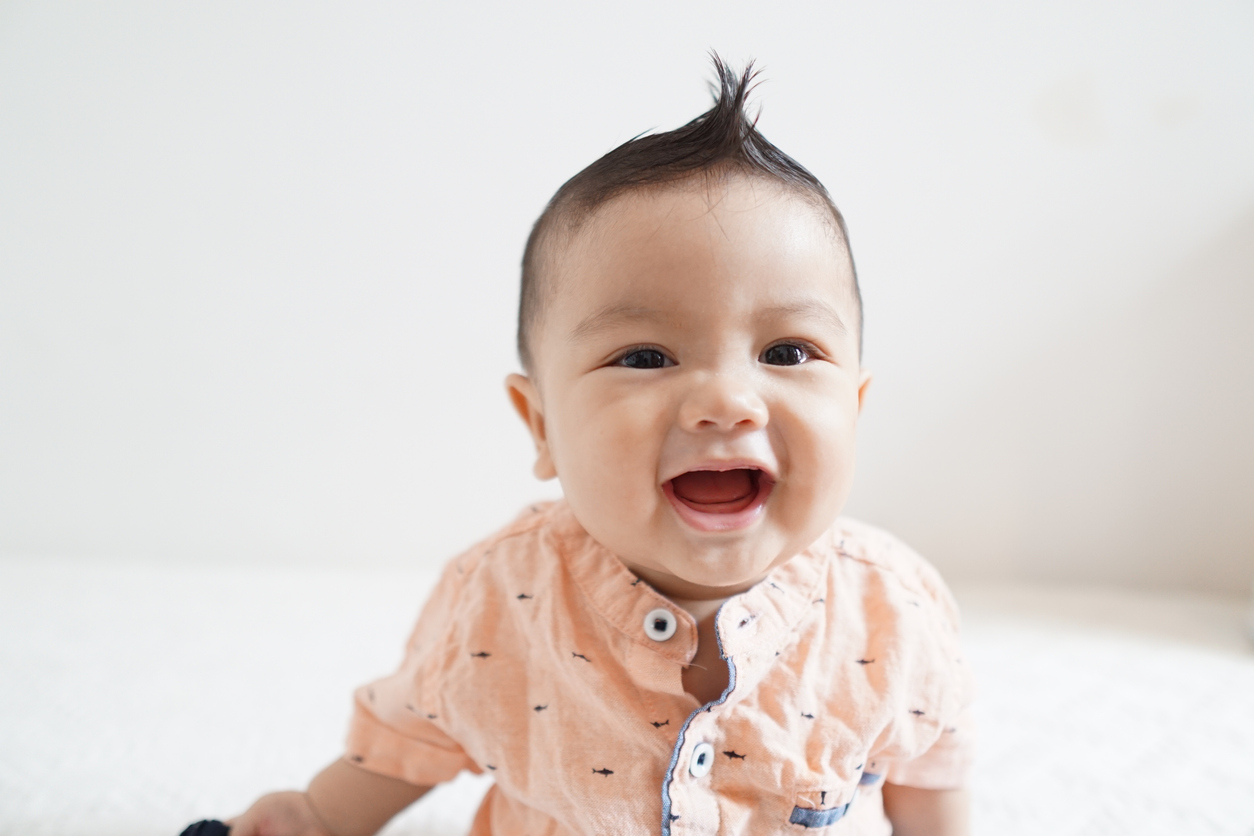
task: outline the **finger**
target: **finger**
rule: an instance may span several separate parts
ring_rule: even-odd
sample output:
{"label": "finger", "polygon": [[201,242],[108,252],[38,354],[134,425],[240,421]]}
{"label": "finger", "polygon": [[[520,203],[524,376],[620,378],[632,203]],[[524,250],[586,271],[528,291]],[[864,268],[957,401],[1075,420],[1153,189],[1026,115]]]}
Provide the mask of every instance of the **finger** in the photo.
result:
{"label": "finger", "polygon": [[229,836],[256,836],[257,832],[257,828],[254,820],[249,816],[250,810],[244,813],[225,820],[223,822],[229,829]]}

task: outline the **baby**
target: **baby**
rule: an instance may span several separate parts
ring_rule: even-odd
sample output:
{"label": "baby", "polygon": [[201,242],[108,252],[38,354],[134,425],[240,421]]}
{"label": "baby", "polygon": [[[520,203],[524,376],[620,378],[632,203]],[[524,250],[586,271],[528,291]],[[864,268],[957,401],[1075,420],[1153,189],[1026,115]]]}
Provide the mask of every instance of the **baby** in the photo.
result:
{"label": "baby", "polygon": [[508,394],[535,442],[537,477],[561,479],[565,500],[536,507],[450,563],[420,617],[399,671],[357,691],[346,754],[316,776],[306,791],[268,794],[231,822],[233,836],[369,835],[433,787],[466,769],[495,778],[471,828],[473,834],[895,834],[965,834],[968,802],[964,787],[971,759],[970,680],[959,651],[957,608],[934,569],[882,531],[838,517],[853,479],[856,424],[871,376],[860,364],[861,301],[843,220],[820,181],[761,136],[744,112],[751,72],[736,76],[715,59],[720,84],[714,108],[676,131],[634,138],[562,185],[534,227],[524,255],[518,341],[525,374],[507,378]]}

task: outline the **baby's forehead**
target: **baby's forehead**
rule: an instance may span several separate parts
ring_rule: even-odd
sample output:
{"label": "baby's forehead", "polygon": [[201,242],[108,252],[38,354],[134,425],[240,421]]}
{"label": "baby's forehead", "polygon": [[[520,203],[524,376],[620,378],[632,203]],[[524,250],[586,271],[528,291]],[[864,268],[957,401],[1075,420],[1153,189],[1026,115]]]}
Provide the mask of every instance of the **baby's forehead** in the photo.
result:
{"label": "baby's forehead", "polygon": [[[775,180],[759,176],[734,175],[719,178],[691,177],[678,182],[625,190],[600,204],[583,210],[572,206],[564,226],[565,247],[603,246],[611,237],[642,230],[651,234],[663,228],[713,214],[728,213],[757,217],[809,229],[821,229],[843,248],[847,247],[843,227],[825,203],[812,193]],[[776,211],[785,206],[801,209],[793,212]]]}
{"label": "baby's forehead", "polygon": [[544,272],[546,303],[585,295],[590,274],[629,263],[670,267],[671,262],[693,259],[707,242],[702,237],[720,239],[718,257],[747,260],[776,257],[781,242],[809,242],[812,250],[824,251],[834,267],[827,275],[855,293],[853,265],[842,226],[824,203],[801,191],[773,181],[745,177],[714,185],[692,182],[627,191],[586,212],[572,214],[550,239]]}
{"label": "baby's forehead", "polygon": [[844,232],[826,208],[806,194],[771,181],[738,177],[728,182],[706,185],[697,180],[625,191],[591,208],[569,207],[546,243],[551,267],[557,273],[570,262],[586,261],[625,249],[619,256],[662,252],[682,230],[703,224],[730,239],[744,236],[744,230],[770,226],[791,237],[821,234],[845,252]]}

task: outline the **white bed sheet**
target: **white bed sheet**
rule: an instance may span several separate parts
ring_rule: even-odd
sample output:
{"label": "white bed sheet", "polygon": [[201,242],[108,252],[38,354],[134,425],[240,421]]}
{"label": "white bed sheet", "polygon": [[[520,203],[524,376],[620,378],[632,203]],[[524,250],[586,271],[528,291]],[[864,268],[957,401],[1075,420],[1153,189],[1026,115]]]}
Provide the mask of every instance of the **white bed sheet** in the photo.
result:
{"label": "white bed sheet", "polygon": [[[263,790],[299,786],[339,752],[353,686],[391,669],[432,578],[429,573],[234,567],[208,568],[0,558],[0,833],[27,836],[175,836],[190,821],[238,812]],[[1112,834],[1254,835],[1254,655],[1245,636],[1247,605],[1244,599],[1005,585],[957,588],[964,609],[966,649],[980,680],[981,753],[974,779],[975,836],[1108,836]],[[388,826],[388,836],[464,833],[488,779],[465,775],[425,799]]]}

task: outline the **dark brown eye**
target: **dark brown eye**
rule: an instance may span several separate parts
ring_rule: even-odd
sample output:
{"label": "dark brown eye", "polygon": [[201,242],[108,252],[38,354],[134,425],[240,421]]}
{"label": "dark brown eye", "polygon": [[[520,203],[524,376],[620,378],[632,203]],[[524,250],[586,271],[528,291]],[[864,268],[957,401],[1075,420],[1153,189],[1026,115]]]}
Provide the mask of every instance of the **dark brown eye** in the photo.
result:
{"label": "dark brown eye", "polygon": [[668,358],[661,352],[654,349],[638,349],[627,354],[618,363],[629,368],[642,369],[656,369],[666,367]]}
{"label": "dark brown eye", "polygon": [[808,354],[802,347],[791,344],[781,344],[772,346],[762,353],[762,362],[771,365],[798,365],[809,359]]}

